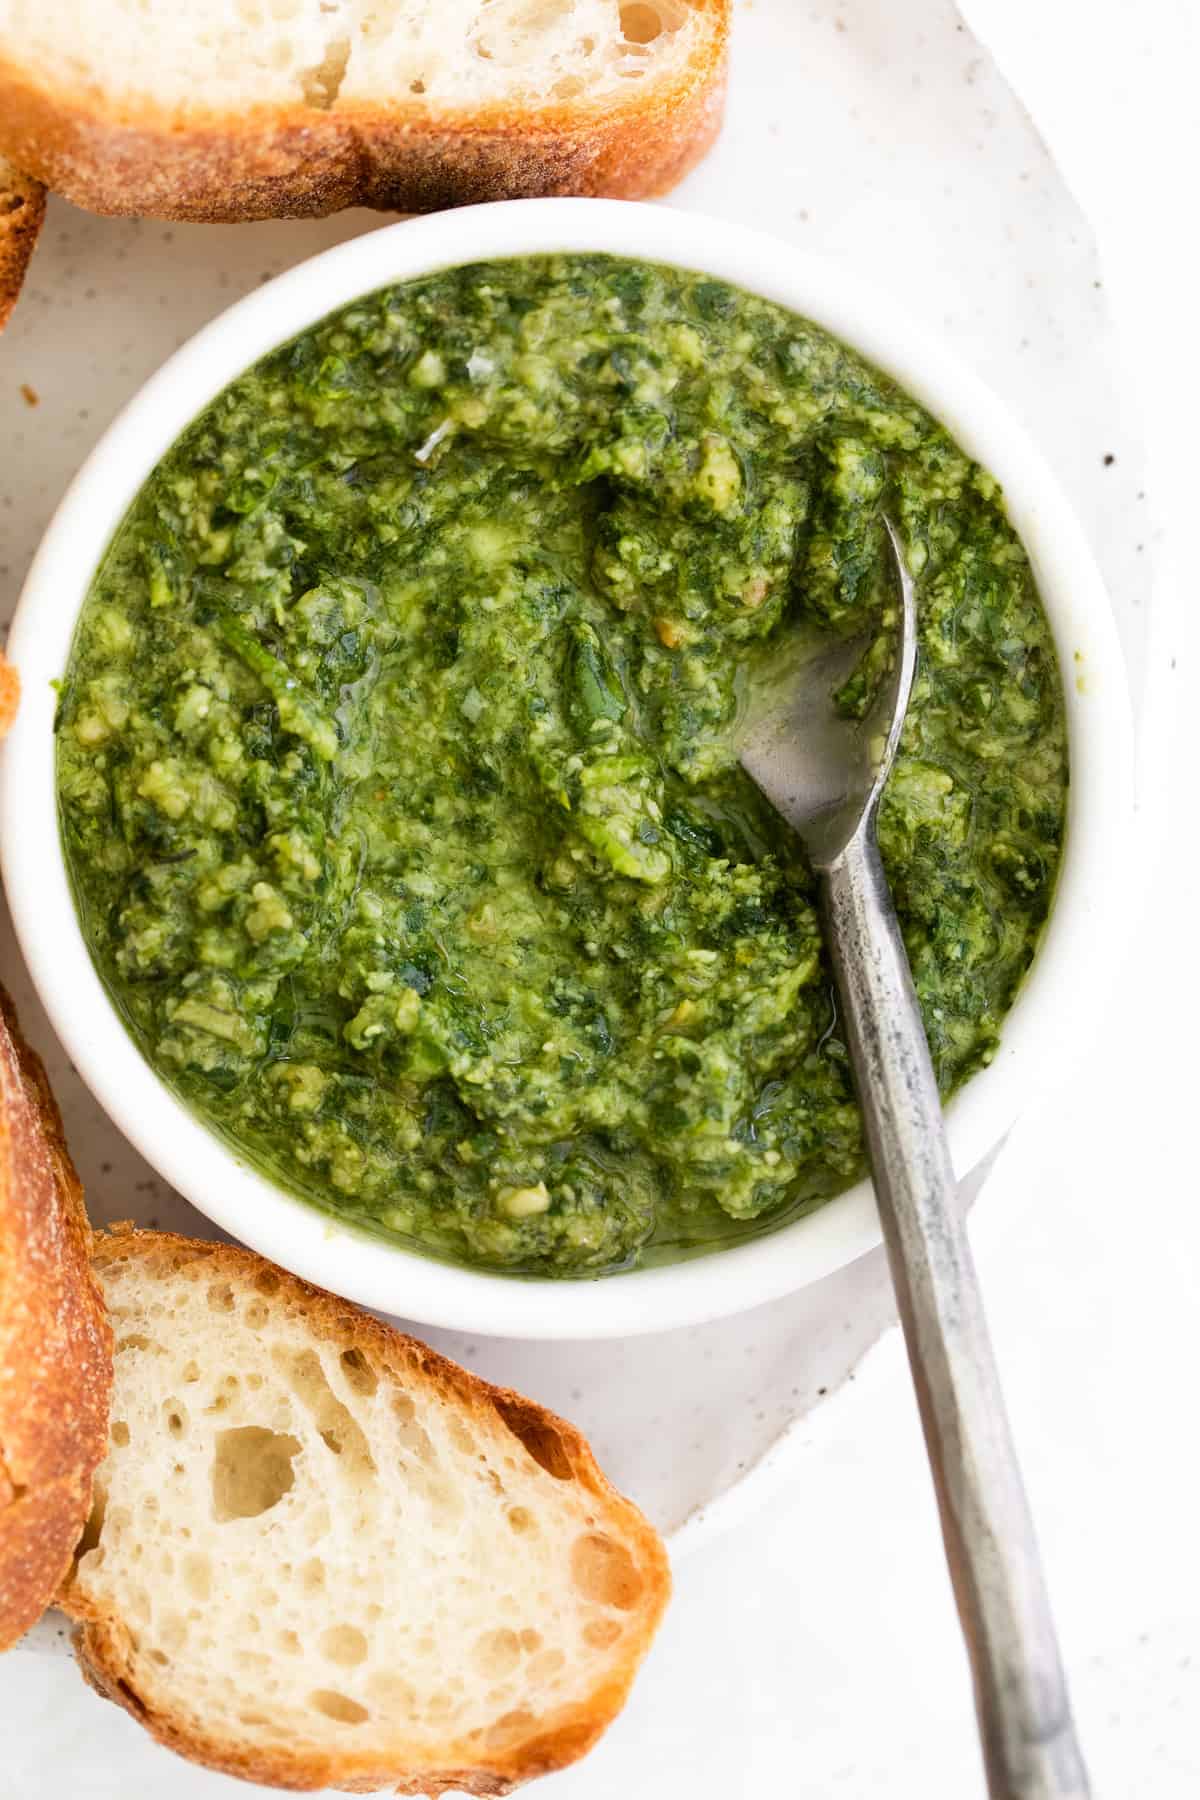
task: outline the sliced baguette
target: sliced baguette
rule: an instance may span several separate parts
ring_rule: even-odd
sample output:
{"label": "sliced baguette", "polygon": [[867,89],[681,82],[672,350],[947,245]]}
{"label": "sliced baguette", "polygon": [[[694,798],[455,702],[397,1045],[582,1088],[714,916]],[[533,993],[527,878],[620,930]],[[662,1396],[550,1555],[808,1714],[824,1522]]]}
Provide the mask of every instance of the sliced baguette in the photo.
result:
{"label": "sliced baguette", "polygon": [[45,213],[46,193],[42,183],[24,173],[0,152],[0,331],[4,328],[21,289],[27,265],[40,232]]}
{"label": "sliced baguette", "polygon": [[90,1235],[83,1212],[80,1185],[67,1155],[59,1116],[39,1060],[20,1037],[10,999],[0,989],[0,1650],[6,1649],[42,1614],[65,1575],[91,1505],[93,1473],[105,1454],[112,1369],[111,1337],[103,1305],[89,1266]]}
{"label": "sliced baguette", "polygon": [[82,13],[75,0],[0,0],[0,147],[73,202],[96,212],[208,221],[325,214],[355,203],[388,210],[421,211],[473,201],[544,194],[644,197],[667,191],[709,147],[721,121],[731,0],[190,0],[93,0]]}
{"label": "sliced baguette", "polygon": [[496,1794],[581,1756],[618,1712],[666,1602],[670,1579],[663,1545],[635,1507],[612,1490],[576,1429],[514,1393],[492,1387],[415,1341],[238,1249],[128,1229],[96,1240],[95,1263],[117,1335],[110,1453],[97,1481],[97,1506],[62,1604],[82,1623],[77,1652],[87,1677],[174,1750],[224,1772],[283,1787]]}

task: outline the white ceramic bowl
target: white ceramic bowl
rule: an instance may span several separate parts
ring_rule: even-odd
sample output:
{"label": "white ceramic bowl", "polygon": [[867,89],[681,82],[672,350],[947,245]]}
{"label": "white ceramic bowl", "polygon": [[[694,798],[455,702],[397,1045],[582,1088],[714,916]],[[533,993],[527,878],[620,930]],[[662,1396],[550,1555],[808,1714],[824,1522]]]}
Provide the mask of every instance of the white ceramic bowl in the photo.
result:
{"label": "white ceramic bowl", "polygon": [[1122,863],[1131,819],[1132,737],[1123,669],[1107,597],[1083,533],[1040,453],[987,389],[937,342],[897,313],[889,295],[763,234],[666,208],[586,200],[506,202],[394,225],[332,249],[263,286],[203,329],[146,384],[102,438],[62,501],[30,570],[8,645],[24,681],[21,712],[0,758],[0,840],[4,881],[21,946],[48,1014],[80,1072],[109,1114],[159,1172],[223,1229],[281,1264],[358,1302],[421,1322],[518,1337],[601,1337],[691,1324],[745,1308],[800,1287],[870,1250],[880,1235],[871,1187],[864,1181],[809,1217],[750,1243],[689,1262],[592,1281],[529,1281],[445,1266],[333,1222],[246,1167],[168,1091],[126,1035],[93,967],[76,919],[59,838],[55,796],[52,682],[65,667],[76,619],[98,561],[142,482],[179,433],[220,390],[264,354],[360,294],[463,262],[553,251],[598,251],[669,263],[718,276],[814,319],[896,377],[1003,483],[1010,515],[1031,556],[1062,666],[1070,737],[1071,781],[1068,832],[1056,903],[1037,958],[1006,1024],[1000,1054],[950,1103],[948,1121],[955,1167],[964,1174],[1001,1138],[1025,1103],[1050,1084],[1095,1030],[1113,941],[1121,932]]}

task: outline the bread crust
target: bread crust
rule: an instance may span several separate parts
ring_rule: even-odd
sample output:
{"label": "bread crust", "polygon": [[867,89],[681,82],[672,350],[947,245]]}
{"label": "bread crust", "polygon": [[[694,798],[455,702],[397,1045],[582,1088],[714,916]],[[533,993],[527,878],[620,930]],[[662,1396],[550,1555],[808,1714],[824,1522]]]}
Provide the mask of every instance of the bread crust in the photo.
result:
{"label": "bread crust", "polygon": [[0,989],[0,1650],[6,1649],[42,1614],[66,1573],[90,1508],[94,1472],[105,1455],[112,1376],[112,1341],[105,1308],[89,1263],[90,1237],[79,1184],[63,1139],[61,1120],[40,1061],[20,1037],[10,998]]}
{"label": "bread crust", "polygon": [[6,735],[16,715],[20,697],[20,682],[18,670],[9,662],[4,654],[0,651],[0,741]]}
{"label": "bread crust", "polygon": [[202,1261],[205,1281],[214,1276],[251,1287],[267,1272],[278,1282],[271,1301],[299,1304],[315,1336],[345,1350],[357,1349],[395,1380],[432,1386],[465,1413],[483,1415],[489,1430],[498,1415],[549,1472],[574,1481],[596,1502],[597,1522],[618,1531],[643,1580],[637,1608],[625,1629],[620,1659],[584,1702],[560,1709],[516,1744],[490,1755],[463,1741],[446,1743],[444,1767],[414,1770],[398,1768],[376,1755],[315,1753],[298,1747],[285,1754],[223,1742],[140,1679],[133,1640],[125,1623],[90,1604],[75,1583],[67,1581],[58,1602],[80,1625],[74,1644],[82,1672],[94,1689],[128,1711],[161,1743],[185,1757],[228,1775],[295,1792],[331,1787],[354,1793],[389,1788],[399,1794],[438,1796],[451,1791],[483,1797],[505,1795],[532,1778],[568,1766],[591,1747],[620,1710],[670,1597],[671,1577],[665,1545],[634,1504],[611,1487],[578,1428],[515,1391],[494,1386],[424,1344],[239,1247],[119,1226],[94,1237],[94,1263],[99,1268],[122,1258],[165,1257],[183,1268]]}
{"label": "bread crust", "polygon": [[577,101],[531,110],[512,103],[463,109],[428,106],[414,100],[388,106],[336,101],[332,108],[272,106],[235,113],[189,109],[186,116],[144,101],[121,111],[59,80],[46,86],[22,67],[13,47],[0,47],[0,148],[72,202],[93,212],[203,222],[321,216],[355,204],[386,211],[417,212],[497,199],[556,194],[648,199],[670,190],[709,149],[719,130],[724,99],[731,0],[692,0],[711,23],[709,39],[685,70],[617,103]]}
{"label": "bread crust", "polygon": [[41,182],[11,164],[0,153],[0,331],[5,326],[21,289],[26,269],[42,227],[46,204],[46,190]]}

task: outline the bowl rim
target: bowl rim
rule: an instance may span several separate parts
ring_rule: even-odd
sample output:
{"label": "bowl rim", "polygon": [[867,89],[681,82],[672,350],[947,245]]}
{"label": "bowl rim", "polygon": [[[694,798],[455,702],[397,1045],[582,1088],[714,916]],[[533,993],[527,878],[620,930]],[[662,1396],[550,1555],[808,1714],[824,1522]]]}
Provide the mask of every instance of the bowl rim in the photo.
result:
{"label": "bowl rim", "polygon": [[763,231],[668,207],[597,199],[503,201],[384,226],[304,261],[232,305],[175,352],[130,400],[93,449],[61,501],[29,569],[10,634],[8,653],[23,675],[23,706],[0,756],[0,865],[20,947],[51,1023],[99,1103],[145,1158],[219,1227],[295,1273],[364,1305],[426,1324],[502,1336],[581,1339],[663,1330],[734,1313],[800,1288],[875,1248],[881,1237],[872,1189],[865,1180],[809,1215],[757,1239],[688,1261],[591,1280],[519,1279],[436,1261],[337,1221],[258,1175],[173,1095],[132,1043],[93,966],[78,922],[61,847],[55,789],[52,682],[63,670],[80,607],[97,564],[145,478],[180,433],[226,385],[272,349],[359,296],[451,266],[560,251],[609,253],[712,275],[814,320],[897,379],[1002,483],[1010,517],[1031,558],[1063,672],[1071,770],[1065,850],[1054,904],[1036,958],[1008,1016],[998,1056],[957,1094],[946,1110],[954,1166],[961,1176],[1002,1138],[1026,1103],[1049,1090],[1090,1042],[1104,1004],[1099,972],[1123,934],[1120,870],[1132,816],[1133,729],[1123,662],[1107,594],[1082,528],[1041,453],[994,394],[938,340],[898,311],[888,293]]}

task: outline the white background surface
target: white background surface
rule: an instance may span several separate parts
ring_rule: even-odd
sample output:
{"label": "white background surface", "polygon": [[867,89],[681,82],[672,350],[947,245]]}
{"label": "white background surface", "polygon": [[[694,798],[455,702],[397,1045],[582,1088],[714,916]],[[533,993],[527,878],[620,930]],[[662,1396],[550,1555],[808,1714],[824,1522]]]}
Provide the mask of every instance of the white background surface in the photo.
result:
{"label": "white background surface", "polygon": [[[1177,841],[1157,867],[1151,921],[1131,960],[1096,972],[1117,994],[1109,1032],[1063,1095],[1015,1133],[975,1220],[974,1237],[1098,1796],[1192,1796],[1200,1789],[1200,1564],[1194,1540],[1200,1490],[1192,1383],[1200,1340],[1200,1190],[1191,1149],[1197,963],[1190,951],[1200,904],[1194,797],[1165,787],[1172,733],[1182,754],[1200,689],[1189,608],[1172,608],[1174,575],[1193,554],[1195,275],[1190,194],[1198,159],[1182,123],[1194,110],[1197,51],[1192,0],[969,0],[970,18],[1027,101],[1096,228],[1110,300],[1144,388],[1157,525],[1147,526],[1135,495],[1113,483],[1111,507],[1093,526],[1117,581],[1138,584],[1131,543],[1153,539],[1159,569],[1150,637],[1126,629],[1139,680],[1149,679],[1144,746],[1144,859],[1165,825]],[[682,1565],[674,1606],[626,1714],[589,1761],[539,1790],[565,1800],[644,1794],[674,1800],[780,1793],[832,1800],[971,1800],[982,1791],[965,1673],[902,1352],[894,1336],[880,1346],[836,1405],[814,1416],[786,1483],[756,1518]],[[12,1657],[0,1669],[0,1795],[28,1800],[163,1793],[171,1800],[232,1800],[240,1790],[155,1752],[128,1720],[84,1695],[70,1666]],[[746,170],[729,210],[780,229],[804,208],[805,168],[787,163],[787,121],[763,114],[759,83],[804,105],[806,70],[772,71],[746,54],[737,68],[725,155],[744,154]],[[1082,493],[1095,420],[1047,404],[1042,439]],[[804,18],[834,32],[838,17],[882,29],[880,56],[899,53],[896,0],[813,1]],[[780,57],[800,40],[801,0],[757,0],[740,21],[747,47],[772,24]],[[905,132],[904,108],[888,120],[840,121],[840,130]],[[922,243],[919,222],[900,221],[885,256]],[[997,326],[982,318],[974,358],[986,370]],[[779,123],[780,157],[768,172],[760,132]]]}

